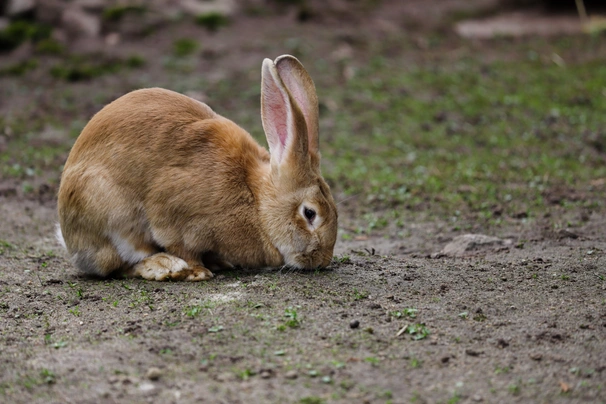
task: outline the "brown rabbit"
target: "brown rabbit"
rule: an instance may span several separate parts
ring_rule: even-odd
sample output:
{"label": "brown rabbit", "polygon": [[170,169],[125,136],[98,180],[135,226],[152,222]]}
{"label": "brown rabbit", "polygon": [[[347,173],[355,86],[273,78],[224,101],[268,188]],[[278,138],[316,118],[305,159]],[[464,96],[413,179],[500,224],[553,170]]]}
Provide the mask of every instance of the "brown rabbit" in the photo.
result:
{"label": "brown rabbit", "polygon": [[285,54],[272,61],[265,58],[262,68],[261,115],[271,154],[257,144],[248,133],[231,121],[215,113],[207,105],[172,91],[157,88],[137,90],[123,96],[105,107],[90,120],[73,146],[64,168],[58,197],[59,239],[66,247],[76,266],[83,272],[101,276],[120,274],[154,280],[172,279],[194,281],[210,279],[213,275],[210,270],[237,265],[248,267],[273,267],[285,265],[297,268],[325,267],[330,263],[337,233],[337,210],[328,186],[321,176],[318,136],[318,102],[313,81],[296,58]]}

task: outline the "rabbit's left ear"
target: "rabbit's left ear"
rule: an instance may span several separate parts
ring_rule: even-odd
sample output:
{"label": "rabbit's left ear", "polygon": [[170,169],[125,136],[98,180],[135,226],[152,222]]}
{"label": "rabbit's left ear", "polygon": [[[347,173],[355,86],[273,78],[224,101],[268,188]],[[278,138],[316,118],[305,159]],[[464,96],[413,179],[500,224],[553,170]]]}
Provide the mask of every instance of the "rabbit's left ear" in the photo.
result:
{"label": "rabbit's left ear", "polygon": [[263,126],[270,149],[272,166],[279,167],[284,166],[293,167],[304,165],[309,158],[308,140],[306,122],[304,115],[282,80],[273,61],[265,58],[262,68],[261,103],[261,114]]}
{"label": "rabbit's left ear", "polygon": [[304,116],[307,128],[308,146],[309,153],[317,154],[319,150],[319,111],[318,100],[314,83],[312,79],[298,59],[290,55],[284,55],[277,57],[274,63],[281,80]]}

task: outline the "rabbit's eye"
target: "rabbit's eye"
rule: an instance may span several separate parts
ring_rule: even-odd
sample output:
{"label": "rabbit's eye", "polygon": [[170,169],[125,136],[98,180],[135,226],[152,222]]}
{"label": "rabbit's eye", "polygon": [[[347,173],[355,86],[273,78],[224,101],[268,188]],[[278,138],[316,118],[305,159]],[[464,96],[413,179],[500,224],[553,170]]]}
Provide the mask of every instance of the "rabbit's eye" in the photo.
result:
{"label": "rabbit's eye", "polygon": [[304,211],[304,215],[311,225],[316,216],[316,212],[312,209],[306,208],[305,206]]}

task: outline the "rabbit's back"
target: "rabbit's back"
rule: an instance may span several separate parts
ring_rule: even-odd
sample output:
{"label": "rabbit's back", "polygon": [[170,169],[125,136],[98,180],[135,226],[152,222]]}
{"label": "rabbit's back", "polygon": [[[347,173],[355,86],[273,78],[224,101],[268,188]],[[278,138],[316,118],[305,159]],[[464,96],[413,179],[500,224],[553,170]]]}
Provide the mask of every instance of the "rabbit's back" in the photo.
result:
{"label": "rabbit's back", "polygon": [[[249,180],[257,184],[263,174],[258,170],[269,163],[269,155],[248,133],[232,122],[213,112],[208,106],[190,98],[168,90],[158,89],[146,89],[132,92],[109,104],[91,119],[75,143],[64,168],[58,201],[59,217],[64,240],[77,265],[87,273],[105,273],[97,268],[115,268],[123,263],[132,264],[162,249],[165,245],[183,237],[183,229],[195,222],[198,229],[197,238],[220,231],[221,219],[232,208],[245,201],[251,201]],[[105,263],[99,263],[100,249],[94,246],[111,246]],[[249,230],[256,225],[240,215]]]}

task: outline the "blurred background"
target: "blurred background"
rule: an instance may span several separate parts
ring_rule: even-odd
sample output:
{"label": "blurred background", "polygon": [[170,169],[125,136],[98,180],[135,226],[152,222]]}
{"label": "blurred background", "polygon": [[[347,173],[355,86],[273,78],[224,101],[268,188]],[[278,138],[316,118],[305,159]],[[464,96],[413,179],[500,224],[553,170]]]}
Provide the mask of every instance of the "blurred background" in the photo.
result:
{"label": "blurred background", "polygon": [[603,208],[606,179],[606,51],[603,16],[606,10],[602,1],[548,0],[159,0],[151,1],[55,0],[0,0],[0,195],[53,205],[62,167],[73,141],[92,115],[112,100],[133,89],[156,86],[170,88],[207,103],[219,113],[237,122],[264,144],[259,113],[261,60],[287,53],[298,56],[315,80],[320,98],[323,171],[345,213],[341,236],[346,239],[390,227],[391,236],[402,235],[402,216],[437,217],[448,221],[454,230],[518,223],[533,218],[550,218],[554,227],[585,221]]}

